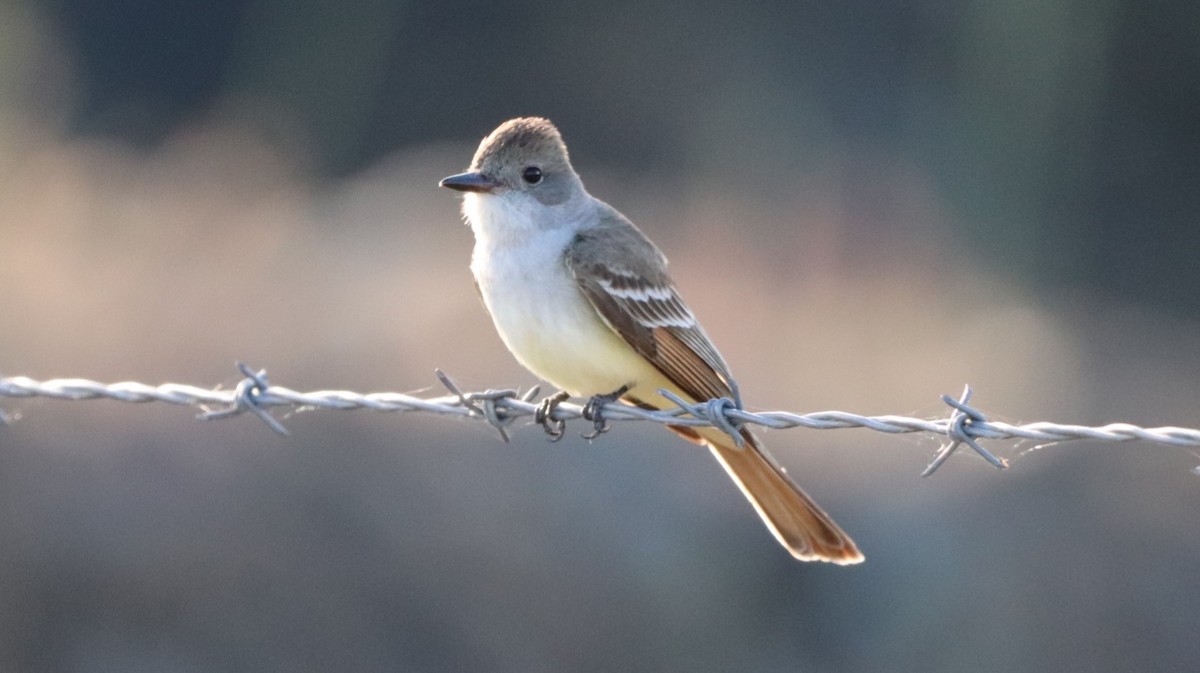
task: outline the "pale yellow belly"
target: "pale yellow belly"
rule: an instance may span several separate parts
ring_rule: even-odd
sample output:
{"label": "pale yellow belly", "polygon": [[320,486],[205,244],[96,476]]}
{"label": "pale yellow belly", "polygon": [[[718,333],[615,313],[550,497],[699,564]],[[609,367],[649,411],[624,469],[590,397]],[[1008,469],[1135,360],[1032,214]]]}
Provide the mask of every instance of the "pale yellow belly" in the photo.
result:
{"label": "pale yellow belly", "polygon": [[516,324],[497,324],[501,337],[520,363],[539,377],[576,396],[588,396],[611,393],[624,386],[639,390],[649,385],[660,386],[667,383],[658,371],[600,319],[589,303],[578,306],[562,307],[556,311],[530,311],[527,319]]}
{"label": "pale yellow belly", "polygon": [[476,248],[472,270],[500,337],[519,362],[537,376],[575,396],[586,397],[611,393],[626,385],[640,399],[662,401],[655,391],[671,385],[660,372],[607,325],[579,289],[575,279],[562,262],[560,249],[552,245],[533,247],[507,248]]}

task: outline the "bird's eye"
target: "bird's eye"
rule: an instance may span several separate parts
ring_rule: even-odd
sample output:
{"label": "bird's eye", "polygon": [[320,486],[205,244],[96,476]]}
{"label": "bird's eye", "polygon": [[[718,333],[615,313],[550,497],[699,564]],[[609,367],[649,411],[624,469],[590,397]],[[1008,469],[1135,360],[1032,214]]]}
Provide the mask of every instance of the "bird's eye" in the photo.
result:
{"label": "bird's eye", "polygon": [[528,166],[523,170],[522,177],[525,182],[531,185],[536,185],[542,180],[543,176],[542,170],[536,166]]}

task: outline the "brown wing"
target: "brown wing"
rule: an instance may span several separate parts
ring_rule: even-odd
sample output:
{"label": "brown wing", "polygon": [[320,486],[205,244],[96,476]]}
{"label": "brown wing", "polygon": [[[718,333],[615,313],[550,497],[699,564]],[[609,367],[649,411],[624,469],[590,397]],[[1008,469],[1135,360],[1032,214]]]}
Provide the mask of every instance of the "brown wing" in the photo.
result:
{"label": "brown wing", "polygon": [[565,253],[565,263],[572,272],[583,294],[596,309],[606,323],[692,398],[703,400],[730,395],[739,404],[736,385],[724,361],[678,294],[666,273],[665,260],[656,248],[631,225],[592,228],[578,234]]}
{"label": "brown wing", "polygon": [[[661,253],[631,224],[616,216],[610,224],[581,232],[567,250],[564,259],[583,293],[607,324],[694,400],[704,400],[730,395],[740,405],[736,386],[724,362],[670,282]],[[864,559],[851,540],[787,475],[748,429],[741,430],[747,448],[740,448],[719,429],[666,426],[683,437],[708,446],[751,503],[776,539],[796,558],[854,565]],[[634,405],[649,406],[639,400],[625,398]]]}

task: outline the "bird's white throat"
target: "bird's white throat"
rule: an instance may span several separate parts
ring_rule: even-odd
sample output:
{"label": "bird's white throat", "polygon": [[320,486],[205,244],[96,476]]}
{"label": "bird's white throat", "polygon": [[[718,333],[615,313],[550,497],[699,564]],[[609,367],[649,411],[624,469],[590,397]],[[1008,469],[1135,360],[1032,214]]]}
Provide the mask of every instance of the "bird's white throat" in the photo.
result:
{"label": "bird's white throat", "polygon": [[585,220],[567,208],[557,212],[533,199],[467,194],[462,209],[477,238],[470,265],[480,293],[502,340],[521,364],[545,380],[576,395],[591,395],[611,392],[622,386],[656,378],[656,371],[605,324],[580,291],[562,256]]}

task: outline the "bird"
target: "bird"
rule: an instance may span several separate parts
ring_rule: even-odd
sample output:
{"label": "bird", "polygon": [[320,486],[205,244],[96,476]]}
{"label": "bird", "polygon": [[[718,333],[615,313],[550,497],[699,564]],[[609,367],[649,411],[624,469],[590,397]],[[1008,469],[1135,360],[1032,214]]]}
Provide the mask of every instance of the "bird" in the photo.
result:
{"label": "bird", "polygon": [[[601,430],[601,409],[612,400],[647,409],[673,408],[677,405],[659,392],[665,389],[692,403],[727,397],[741,408],[740,392],[729,368],[671,280],[665,255],[628,218],[606,203],[590,195],[573,167],[560,130],[543,117],[522,117],[505,121],[482,140],[467,171],[441,179],[439,186],[462,193],[462,213],[475,238],[470,267],[478,293],[508,351],[530,372],[561,390],[539,406],[539,419],[552,434],[556,429],[546,423],[556,405],[571,396],[590,399],[586,408]],[[708,448],[749,501],[773,536],[796,560],[851,565],[865,560],[851,538],[794,482],[768,452],[761,440],[743,425],[735,438],[717,427],[666,426],[679,436]]]}

